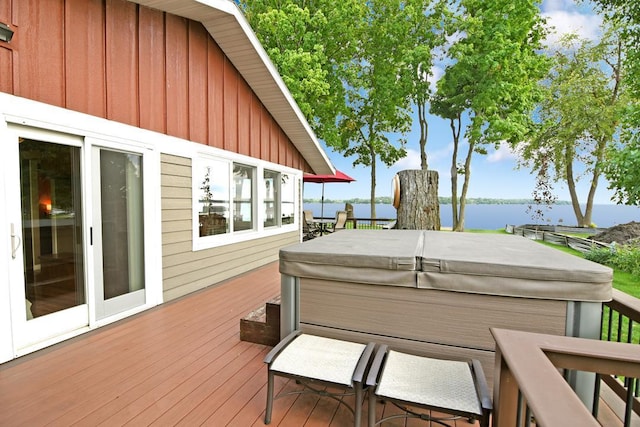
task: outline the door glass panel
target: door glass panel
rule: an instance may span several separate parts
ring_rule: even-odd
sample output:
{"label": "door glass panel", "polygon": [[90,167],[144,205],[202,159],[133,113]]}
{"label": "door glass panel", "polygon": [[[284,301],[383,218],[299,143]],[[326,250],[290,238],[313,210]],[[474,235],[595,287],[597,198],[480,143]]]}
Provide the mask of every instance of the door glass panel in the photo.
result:
{"label": "door glass panel", "polygon": [[102,237],[103,287],[105,300],[140,290],[145,288],[144,271],[144,231],[143,208],[142,155],[100,150],[100,162]]}
{"label": "door glass panel", "polygon": [[84,275],[80,170],[80,148],[28,139],[20,139],[19,149],[23,246],[25,281],[25,304],[27,320],[60,311],[85,303],[85,290]]}

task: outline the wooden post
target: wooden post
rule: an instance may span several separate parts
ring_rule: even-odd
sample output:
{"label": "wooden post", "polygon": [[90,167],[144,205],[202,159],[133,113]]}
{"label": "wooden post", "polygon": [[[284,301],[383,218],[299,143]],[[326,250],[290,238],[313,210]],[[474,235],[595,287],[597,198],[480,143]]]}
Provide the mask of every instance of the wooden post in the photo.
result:
{"label": "wooden post", "polygon": [[404,229],[440,230],[440,213],[438,195],[438,172],[429,170],[406,170],[398,172],[399,194],[399,202],[397,208],[397,229]]}

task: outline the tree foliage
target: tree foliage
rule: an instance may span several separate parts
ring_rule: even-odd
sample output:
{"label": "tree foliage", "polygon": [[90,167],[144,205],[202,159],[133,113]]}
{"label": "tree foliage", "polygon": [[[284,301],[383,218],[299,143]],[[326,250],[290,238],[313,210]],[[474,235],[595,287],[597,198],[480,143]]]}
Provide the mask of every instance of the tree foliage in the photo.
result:
{"label": "tree foliage", "polygon": [[[458,203],[452,204],[455,231],[464,230],[464,211],[470,179],[472,157],[474,153],[485,154],[487,145],[505,141],[518,142],[527,132],[531,123],[529,115],[540,95],[540,90],[537,83],[547,72],[547,59],[538,53],[541,48],[541,41],[545,34],[544,23],[535,4],[528,2],[469,0],[459,0],[451,32],[456,40],[447,52],[451,62],[437,86],[437,94],[430,108],[433,113],[450,120],[454,143],[451,172],[452,186],[452,199],[458,199],[457,175],[464,175],[464,180]],[[464,133],[468,146],[462,165],[458,165],[458,151],[463,115],[469,119]]]}
{"label": "tree foliage", "polygon": [[[387,166],[391,166],[399,159],[406,156],[404,135],[409,131],[411,122],[410,111],[410,99],[403,81],[400,77],[402,63],[408,42],[407,34],[411,25],[409,16],[405,12],[403,3],[395,0],[373,0],[366,3],[366,14],[359,24],[361,29],[356,56],[346,65],[345,84],[347,95],[346,111],[339,119],[339,126],[342,131],[342,140],[338,149],[347,156],[354,156],[354,165],[360,164],[371,168],[371,200],[375,200],[376,172],[378,159]],[[375,217],[375,203],[371,202],[371,216]]]}
{"label": "tree foliage", "polygon": [[340,130],[337,125],[338,118],[345,110],[345,92],[342,75],[346,63],[352,59],[358,46],[349,40],[357,40],[359,30],[352,22],[363,14],[363,4],[358,0],[345,0],[337,3],[330,0],[306,1],[284,0],[252,0],[239,2],[246,16],[268,54],[278,70],[301,110],[317,136],[329,145],[335,145],[340,139]]}
{"label": "tree foliage", "polygon": [[[414,78],[417,70],[430,72],[429,52],[419,48],[432,38],[431,29],[435,22],[424,23],[432,3],[424,0],[373,0],[366,2],[351,0],[336,2],[329,0],[310,1],[298,0],[259,0],[242,2],[243,7],[250,22],[317,135],[330,147],[354,159],[352,164],[368,166],[371,170],[371,200],[375,200],[376,170],[378,161],[389,166],[406,155],[404,134],[410,129],[411,95],[423,96],[417,80],[408,77],[412,68]],[[371,203],[371,215],[375,218],[375,204]]]}
{"label": "tree foliage", "polygon": [[409,24],[407,39],[401,73],[401,77],[405,83],[412,105],[416,109],[420,132],[418,141],[420,150],[421,162],[421,169],[428,170],[428,161],[426,148],[429,128],[427,118],[433,94],[433,68],[438,57],[438,52],[443,53],[446,42],[445,24],[448,20],[450,15],[447,0],[408,0],[405,5],[404,12],[408,15]]}
{"label": "tree foliage", "polygon": [[619,204],[636,205],[640,205],[640,139],[635,131],[629,131],[628,129],[623,132],[623,137],[628,141],[624,146],[610,147],[607,154],[607,161],[605,165],[605,174],[609,181],[609,188],[614,190],[614,201]]}
{"label": "tree foliage", "polygon": [[[623,47],[615,30],[611,27],[597,44],[571,34],[562,38],[560,46],[553,54],[553,66],[548,77],[543,83],[546,94],[536,111],[537,125],[527,141],[520,146],[524,161],[539,173],[548,165],[552,166],[555,173],[551,179],[565,183],[568,188],[578,226],[590,227],[594,199],[599,179],[602,174],[606,148],[615,143],[615,137],[626,101],[622,78]],[[583,212],[575,184],[581,179],[588,179],[589,188]]]}
{"label": "tree foliage", "polygon": [[608,21],[612,22],[620,29],[620,33],[626,49],[625,72],[625,80],[629,90],[630,99],[622,122],[621,143],[617,146],[609,147],[604,172],[609,182],[609,188],[614,190],[614,199],[618,204],[640,205],[640,106],[639,102],[640,98],[640,5],[637,1],[619,0],[593,0],[605,14]]}

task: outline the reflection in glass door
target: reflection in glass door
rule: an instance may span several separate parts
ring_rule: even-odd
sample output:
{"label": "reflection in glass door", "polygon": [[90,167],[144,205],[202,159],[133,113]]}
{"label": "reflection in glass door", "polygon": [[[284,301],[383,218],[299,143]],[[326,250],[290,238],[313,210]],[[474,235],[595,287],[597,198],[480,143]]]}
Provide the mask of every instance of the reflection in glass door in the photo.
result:
{"label": "reflection in glass door", "polygon": [[142,155],[94,148],[94,165],[99,166],[99,180],[93,185],[96,192],[94,230],[97,278],[96,283],[96,311],[98,319],[144,304],[145,300],[144,248],[143,175]]}
{"label": "reflection in glass door", "polygon": [[85,303],[80,168],[80,148],[22,138],[19,144],[23,253],[26,319],[29,320],[62,311]]}

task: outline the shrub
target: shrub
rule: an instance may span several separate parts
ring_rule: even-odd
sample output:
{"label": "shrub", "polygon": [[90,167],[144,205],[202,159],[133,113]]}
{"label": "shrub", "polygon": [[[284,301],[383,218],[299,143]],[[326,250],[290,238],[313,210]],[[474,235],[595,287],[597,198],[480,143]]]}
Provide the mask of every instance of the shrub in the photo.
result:
{"label": "shrub", "polygon": [[614,267],[632,274],[636,276],[640,276],[640,248],[635,246],[621,246],[616,250],[615,255],[612,260]]}
{"label": "shrub", "polygon": [[613,268],[630,273],[637,277],[640,277],[640,247],[631,245],[622,245],[620,246],[613,246],[610,248],[603,248],[593,249],[584,255],[586,259],[602,264],[607,265]]}
{"label": "shrub", "polygon": [[606,265],[611,265],[611,261],[616,251],[614,249],[606,248],[594,248],[584,254],[584,257],[588,260],[601,264]]}

